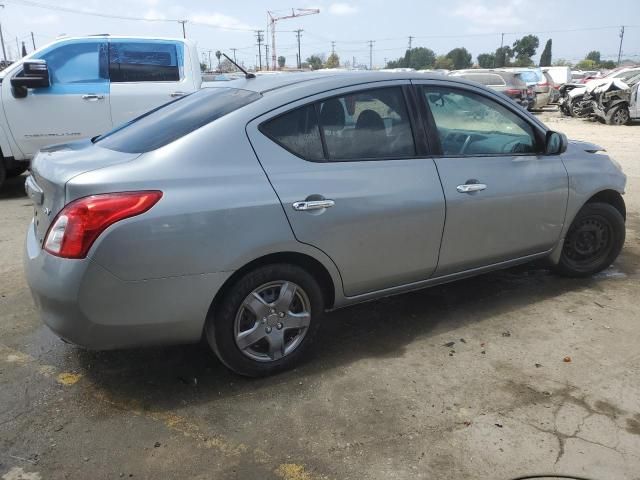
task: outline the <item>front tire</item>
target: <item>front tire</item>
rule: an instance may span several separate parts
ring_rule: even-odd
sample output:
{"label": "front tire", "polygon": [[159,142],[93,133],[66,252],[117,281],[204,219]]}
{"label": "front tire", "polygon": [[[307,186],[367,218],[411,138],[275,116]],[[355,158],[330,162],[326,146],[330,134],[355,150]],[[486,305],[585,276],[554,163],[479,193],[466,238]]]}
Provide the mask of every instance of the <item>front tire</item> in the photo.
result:
{"label": "front tire", "polygon": [[606,114],[605,121],[608,125],[617,125],[619,126],[628,124],[630,120],[630,113],[628,107],[625,105],[619,105],[610,110],[611,111]]}
{"label": "front tire", "polygon": [[306,271],[298,266],[287,264],[274,264],[257,268],[238,279],[223,296],[206,323],[205,332],[209,344],[219,358],[228,368],[241,375],[252,377],[267,376],[291,368],[297,364],[308,349],[319,327],[324,305],[321,289],[315,279]]}
{"label": "front tire", "polygon": [[565,239],[559,263],[555,268],[556,272],[564,276],[573,277],[587,277],[608,268],[618,256],[623,246],[625,239],[625,224],[624,219],[620,212],[609,203],[587,203],[578,213],[572,223]]}

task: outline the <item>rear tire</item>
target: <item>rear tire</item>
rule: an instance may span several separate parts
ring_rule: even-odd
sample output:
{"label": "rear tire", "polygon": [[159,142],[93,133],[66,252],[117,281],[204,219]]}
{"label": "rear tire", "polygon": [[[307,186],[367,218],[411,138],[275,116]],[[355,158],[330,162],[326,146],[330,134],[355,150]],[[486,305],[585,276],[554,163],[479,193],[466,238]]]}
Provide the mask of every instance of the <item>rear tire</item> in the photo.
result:
{"label": "rear tire", "polygon": [[228,368],[241,375],[252,377],[260,377],[270,375],[294,367],[308,350],[319,327],[324,308],[322,293],[317,281],[306,271],[298,266],[287,264],[274,264],[260,267],[242,276],[225,293],[206,323],[205,332],[208,343],[218,357]]}
{"label": "rear tire", "polygon": [[627,105],[619,105],[610,110],[606,115],[605,122],[609,125],[625,125],[629,123],[630,119],[630,113]]}
{"label": "rear tire", "polygon": [[625,239],[625,224],[623,216],[615,207],[606,203],[587,203],[578,213],[572,223],[565,239],[559,263],[553,268],[558,274],[569,277],[587,277],[608,268],[618,256],[623,246]]}

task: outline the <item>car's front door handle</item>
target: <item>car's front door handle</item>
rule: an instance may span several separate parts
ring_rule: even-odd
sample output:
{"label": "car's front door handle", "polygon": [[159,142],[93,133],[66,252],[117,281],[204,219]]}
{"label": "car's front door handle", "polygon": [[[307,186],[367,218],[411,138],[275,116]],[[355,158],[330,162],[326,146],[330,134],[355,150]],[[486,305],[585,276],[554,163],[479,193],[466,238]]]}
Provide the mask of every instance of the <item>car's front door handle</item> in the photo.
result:
{"label": "car's front door handle", "polygon": [[487,184],[477,183],[466,183],[468,184],[458,185],[456,190],[460,193],[471,193],[481,191],[486,189],[487,188]]}
{"label": "car's front door handle", "polygon": [[94,101],[104,99],[104,95],[90,94],[84,94],[86,95],[82,95],[82,99],[86,101]]}
{"label": "car's front door handle", "polygon": [[187,92],[177,91],[170,93],[170,96],[173,97],[181,97],[187,95]]}
{"label": "car's front door handle", "polygon": [[335,206],[335,201],[327,199],[322,200],[298,201],[293,203],[293,209],[297,211],[304,211],[317,210],[329,208]]}

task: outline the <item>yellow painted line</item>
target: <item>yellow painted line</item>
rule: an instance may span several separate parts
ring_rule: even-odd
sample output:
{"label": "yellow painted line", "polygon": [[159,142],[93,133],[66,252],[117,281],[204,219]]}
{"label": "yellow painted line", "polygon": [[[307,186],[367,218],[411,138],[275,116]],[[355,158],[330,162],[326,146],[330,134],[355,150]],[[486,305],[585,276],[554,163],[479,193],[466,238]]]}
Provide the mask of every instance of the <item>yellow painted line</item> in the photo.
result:
{"label": "yellow painted line", "polygon": [[[113,398],[94,384],[87,384],[83,387],[96,399],[114,408],[156,421],[163,423],[166,428],[196,441],[198,447],[214,450],[229,458],[237,458],[248,453],[256,463],[267,466],[276,462],[269,453],[258,448],[250,448],[244,444],[231,442],[221,435],[212,435],[201,430],[197,424],[183,417],[173,413],[149,410],[142,408],[142,402],[118,400]],[[0,361],[33,367],[40,374],[46,377],[54,377],[59,384],[70,386],[80,382],[82,374],[70,372],[59,372],[56,367],[49,365],[40,365],[34,357],[15,350],[0,344]],[[325,475],[319,476],[308,472],[303,465],[292,463],[278,464],[274,472],[284,480],[314,480],[327,479]]]}

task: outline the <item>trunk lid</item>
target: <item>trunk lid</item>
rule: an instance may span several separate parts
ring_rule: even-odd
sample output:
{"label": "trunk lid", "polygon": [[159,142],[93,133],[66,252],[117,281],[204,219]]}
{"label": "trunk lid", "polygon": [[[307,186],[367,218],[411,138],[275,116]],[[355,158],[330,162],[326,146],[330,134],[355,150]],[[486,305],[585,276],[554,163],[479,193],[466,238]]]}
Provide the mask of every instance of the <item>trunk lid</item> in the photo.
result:
{"label": "trunk lid", "polygon": [[51,222],[67,203],[65,187],[67,182],[78,175],[94,170],[131,161],[141,155],[137,153],[124,153],[102,148],[93,144],[90,139],[71,143],[56,145],[42,149],[34,158],[31,163],[31,175],[25,183],[25,188],[34,205],[34,226],[36,235],[41,245]]}

